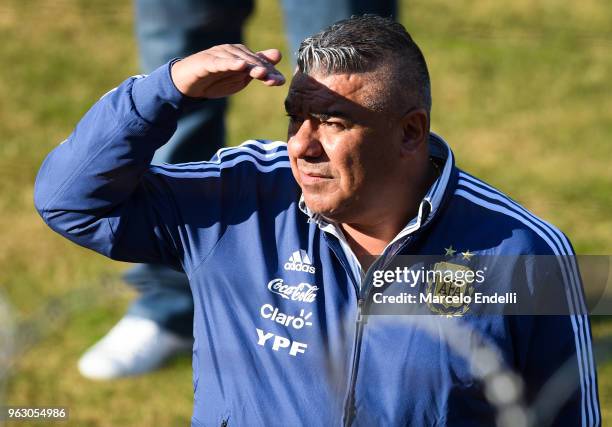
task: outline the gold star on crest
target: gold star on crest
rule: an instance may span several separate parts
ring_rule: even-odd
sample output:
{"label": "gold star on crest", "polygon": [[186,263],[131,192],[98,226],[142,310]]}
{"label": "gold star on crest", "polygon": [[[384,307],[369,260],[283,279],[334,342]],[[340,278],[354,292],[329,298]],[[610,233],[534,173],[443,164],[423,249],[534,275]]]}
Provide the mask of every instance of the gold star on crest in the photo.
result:
{"label": "gold star on crest", "polygon": [[455,248],[454,250],[451,244],[448,248],[445,248],[445,255],[448,256],[453,256],[456,252]]}
{"label": "gold star on crest", "polygon": [[464,260],[470,261],[469,260],[475,255],[472,253],[468,250],[464,251],[466,252],[461,252],[462,258]]}

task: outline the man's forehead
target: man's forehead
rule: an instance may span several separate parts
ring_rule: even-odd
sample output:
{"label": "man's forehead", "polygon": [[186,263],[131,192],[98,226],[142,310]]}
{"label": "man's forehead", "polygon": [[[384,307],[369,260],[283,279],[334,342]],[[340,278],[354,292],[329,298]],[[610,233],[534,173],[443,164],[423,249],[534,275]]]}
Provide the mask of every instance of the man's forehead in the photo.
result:
{"label": "man's forehead", "polygon": [[293,77],[285,103],[287,108],[300,108],[306,106],[319,109],[320,108],[361,106],[368,91],[371,84],[361,73],[349,74],[307,75],[298,71]]}

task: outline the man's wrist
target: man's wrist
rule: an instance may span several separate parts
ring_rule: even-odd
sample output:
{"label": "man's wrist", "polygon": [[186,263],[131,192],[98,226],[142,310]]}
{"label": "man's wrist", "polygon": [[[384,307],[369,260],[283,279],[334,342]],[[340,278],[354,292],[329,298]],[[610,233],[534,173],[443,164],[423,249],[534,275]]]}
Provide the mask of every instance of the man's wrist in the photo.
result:
{"label": "man's wrist", "polygon": [[181,90],[181,89],[175,80],[175,67],[174,69],[175,64],[179,62],[185,58],[174,58],[169,62],[169,66],[170,78],[175,88],[182,96],[182,103],[181,107],[186,108],[190,107],[194,105],[197,105],[204,100],[209,99],[202,97],[193,97],[186,94],[186,91]]}
{"label": "man's wrist", "polygon": [[202,102],[202,99],[193,98],[186,96],[180,92],[172,80],[171,71],[172,65],[181,59],[175,58],[155,70],[147,76],[135,79],[132,89],[132,97],[134,104],[136,110],[141,117],[152,124],[161,124],[167,122],[173,122],[177,120],[182,110]]}

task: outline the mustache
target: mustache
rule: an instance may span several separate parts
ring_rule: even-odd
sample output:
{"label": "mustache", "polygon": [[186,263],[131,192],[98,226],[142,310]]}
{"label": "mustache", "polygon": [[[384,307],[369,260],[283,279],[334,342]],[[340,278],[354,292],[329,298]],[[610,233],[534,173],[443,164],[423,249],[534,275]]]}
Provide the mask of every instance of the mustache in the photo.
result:
{"label": "mustache", "polygon": [[298,161],[297,164],[299,170],[306,175],[324,177],[331,177],[333,176],[331,172],[327,166]]}

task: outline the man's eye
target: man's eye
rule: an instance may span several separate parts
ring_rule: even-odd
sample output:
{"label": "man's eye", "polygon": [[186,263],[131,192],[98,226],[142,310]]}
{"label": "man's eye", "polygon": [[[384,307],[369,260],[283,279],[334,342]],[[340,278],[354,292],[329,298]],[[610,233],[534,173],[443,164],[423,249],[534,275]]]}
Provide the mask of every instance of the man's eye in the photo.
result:
{"label": "man's eye", "polygon": [[342,123],[334,121],[325,121],[321,123],[326,127],[330,127],[337,130],[341,130],[345,129],[345,127]]}

